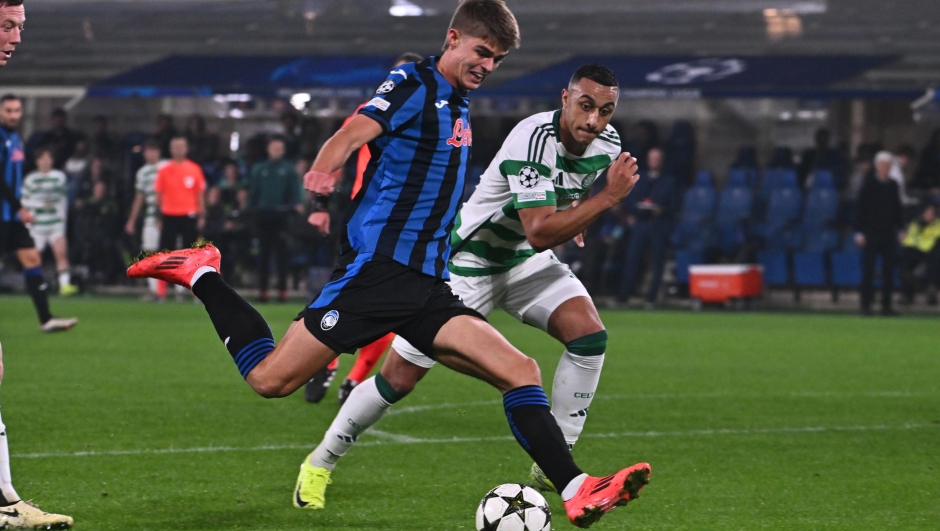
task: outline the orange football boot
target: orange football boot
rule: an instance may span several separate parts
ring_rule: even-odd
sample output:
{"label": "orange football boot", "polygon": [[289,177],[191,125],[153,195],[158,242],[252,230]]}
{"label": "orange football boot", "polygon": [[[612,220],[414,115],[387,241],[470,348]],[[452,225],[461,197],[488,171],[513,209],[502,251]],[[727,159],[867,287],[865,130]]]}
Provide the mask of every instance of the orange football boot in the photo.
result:
{"label": "orange football boot", "polygon": [[209,242],[202,245],[180,250],[161,252],[145,257],[128,268],[127,273],[128,278],[154,278],[191,289],[189,282],[198,269],[205,266],[213,267],[219,273],[221,257],[218,249]]}
{"label": "orange football boot", "polygon": [[567,515],[572,524],[581,528],[588,528],[610,510],[623,505],[639,497],[639,492],[649,481],[651,470],[649,463],[639,463],[614,474],[601,478],[587,476],[575,496],[564,503]]}

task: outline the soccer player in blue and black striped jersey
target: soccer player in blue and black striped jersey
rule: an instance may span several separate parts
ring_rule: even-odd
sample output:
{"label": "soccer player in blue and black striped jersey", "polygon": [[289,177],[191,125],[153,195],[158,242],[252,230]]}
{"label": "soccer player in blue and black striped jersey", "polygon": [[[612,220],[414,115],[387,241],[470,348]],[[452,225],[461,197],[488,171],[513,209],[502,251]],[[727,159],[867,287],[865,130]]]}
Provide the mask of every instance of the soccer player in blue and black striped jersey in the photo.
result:
{"label": "soccer player in blue and black striped jersey", "polygon": [[[249,385],[265,398],[290,395],[341,353],[350,353],[393,331],[441,364],[490,383],[503,394],[505,412],[514,436],[560,491],[570,521],[585,528],[613,508],[635,498],[649,476],[649,466],[643,463],[602,478],[588,476],[575,464],[542,388],[537,363],[510,345],[480,314],[464,305],[447,284],[450,237],[462,193],[472,142],[468,92],[478,87],[520,39],[515,19],[502,0],[463,0],[450,23],[442,55],[395,68],[359,115],[327,141],[305,179],[305,188],[318,194],[329,194],[336,188],[336,173],[361,146],[368,144],[373,155],[362,186],[345,218],[341,257],[332,279],[276,345],[263,317],[221,280],[218,251],[212,245],[155,255],[136,263],[127,272],[132,277],[153,277],[189,287],[204,303],[217,332]],[[305,461],[294,494],[294,504],[301,508],[322,506],[315,497],[316,472]],[[394,381],[376,377],[376,386],[389,403],[399,398]]]}
{"label": "soccer player in blue and black striped jersey", "polygon": [[26,224],[34,222],[32,214],[21,204],[22,190],[24,178],[23,169],[25,154],[23,143],[16,130],[23,115],[22,101],[14,95],[4,95],[0,100],[0,255],[9,253],[14,254],[23,267],[23,273],[26,287],[33,301],[39,320],[41,332],[55,332],[69,330],[78,323],[76,318],[56,318],[50,312],[48,298],[48,284],[44,278],[41,266],[41,256]]}

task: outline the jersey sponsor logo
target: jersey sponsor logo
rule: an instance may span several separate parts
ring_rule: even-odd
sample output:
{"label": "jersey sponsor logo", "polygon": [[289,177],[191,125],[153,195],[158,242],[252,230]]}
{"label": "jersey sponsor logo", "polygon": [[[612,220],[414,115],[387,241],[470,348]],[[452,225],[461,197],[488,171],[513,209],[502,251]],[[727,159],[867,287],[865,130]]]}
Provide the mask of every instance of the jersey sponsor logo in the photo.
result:
{"label": "jersey sponsor logo", "polygon": [[534,188],[538,184],[540,177],[538,170],[531,166],[525,166],[520,169],[519,174],[520,181],[523,187],[528,188]]}
{"label": "jersey sponsor logo", "polygon": [[435,103],[435,106],[439,109],[443,108],[444,106],[448,105],[448,101],[446,100],[441,100],[437,103]]}
{"label": "jersey sponsor logo", "polygon": [[547,193],[544,191],[539,191],[537,192],[524,192],[517,195],[517,202],[522,202],[543,201],[547,200]]}
{"label": "jersey sponsor logo", "polygon": [[387,80],[381,84],[376,91],[376,94],[386,94],[392,91],[397,86],[394,80]]}
{"label": "jersey sponsor logo", "polygon": [[327,331],[333,328],[337,324],[339,317],[338,311],[335,310],[331,310],[325,314],[321,321],[320,325],[322,330]]}
{"label": "jersey sponsor logo", "polygon": [[382,98],[377,97],[369,101],[366,106],[371,106],[376,108],[382,111],[386,111],[390,106],[390,102]]}
{"label": "jersey sponsor logo", "polygon": [[462,118],[458,118],[455,124],[452,137],[445,142],[452,147],[472,146],[472,131],[464,122]]}

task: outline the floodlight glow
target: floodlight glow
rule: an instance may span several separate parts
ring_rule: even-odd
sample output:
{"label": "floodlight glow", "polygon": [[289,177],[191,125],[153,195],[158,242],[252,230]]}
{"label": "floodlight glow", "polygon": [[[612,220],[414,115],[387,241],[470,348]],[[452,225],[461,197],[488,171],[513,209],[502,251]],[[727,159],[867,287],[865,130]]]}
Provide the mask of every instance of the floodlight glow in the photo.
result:
{"label": "floodlight glow", "polygon": [[234,153],[238,152],[240,145],[240,136],[238,132],[233,132],[230,137],[230,144],[229,142],[230,151]]}
{"label": "floodlight glow", "polygon": [[389,14],[397,17],[416,16],[420,16],[424,15],[424,10],[420,7],[406,0],[392,0],[392,4],[389,10]]}

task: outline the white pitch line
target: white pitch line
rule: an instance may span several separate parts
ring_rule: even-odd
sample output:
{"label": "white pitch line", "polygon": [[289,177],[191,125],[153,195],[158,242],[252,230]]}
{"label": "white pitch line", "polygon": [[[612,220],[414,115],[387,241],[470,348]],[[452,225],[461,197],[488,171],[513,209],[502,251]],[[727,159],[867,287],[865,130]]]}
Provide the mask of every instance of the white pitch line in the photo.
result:
{"label": "white pitch line", "polygon": [[[639,438],[707,436],[723,435],[789,434],[834,432],[898,431],[931,428],[940,428],[939,423],[925,424],[909,423],[895,426],[883,425],[863,426],[757,428],[753,429],[711,429],[676,431],[638,431],[615,433],[591,433],[582,435],[583,438]],[[250,447],[229,447],[225,446],[211,447],[116,450],[15,454],[11,457],[24,459],[147,455],[267,451],[290,450],[310,450],[313,445],[298,445],[269,445]],[[424,439],[370,430],[370,434],[378,435],[386,439],[360,442],[356,446],[371,446],[425,444],[446,444],[509,441],[513,440],[512,436],[473,437],[469,438],[444,438]]]}
{"label": "white pitch line", "polygon": [[392,433],[374,429],[375,428],[370,428],[366,433],[377,437],[398,443],[405,444],[414,444],[423,442],[423,440],[406,435]]}
{"label": "white pitch line", "polygon": [[[777,394],[760,393],[750,394],[720,392],[704,393],[677,393],[618,395],[607,395],[602,393],[595,396],[594,400],[664,399],[709,398],[719,398],[723,397],[734,398],[837,398],[866,397],[878,398],[940,396],[940,393],[932,393],[897,391],[884,391],[882,392],[844,393],[822,392],[797,392]],[[461,403],[442,403],[395,408],[389,409],[386,415],[394,415],[416,413],[427,411],[446,409],[455,409],[503,404],[501,400],[487,400]]]}

